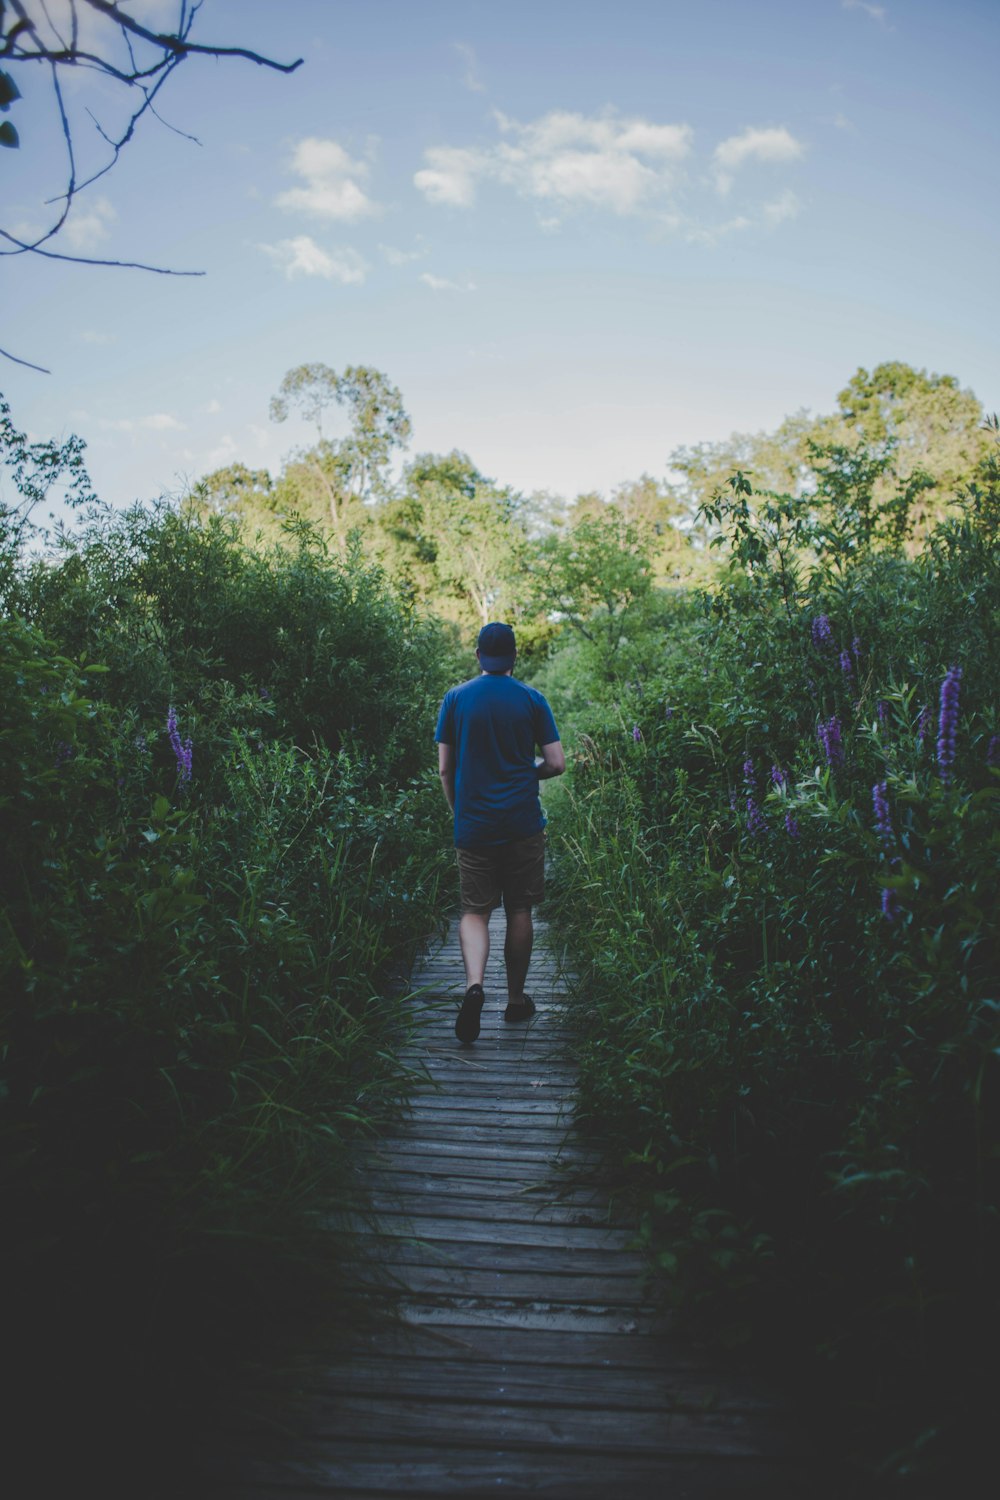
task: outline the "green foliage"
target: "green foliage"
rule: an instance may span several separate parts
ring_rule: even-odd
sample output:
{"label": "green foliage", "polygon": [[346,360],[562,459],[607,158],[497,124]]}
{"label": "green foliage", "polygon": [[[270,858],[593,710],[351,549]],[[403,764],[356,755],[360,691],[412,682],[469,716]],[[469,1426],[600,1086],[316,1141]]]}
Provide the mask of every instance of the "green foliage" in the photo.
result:
{"label": "green foliage", "polygon": [[56,559],[16,563],[16,535],[7,534],[9,592],[0,626],[0,833],[7,856],[0,874],[0,1137],[8,1227],[3,1250],[5,1281],[19,1289],[6,1343],[27,1406],[46,1390],[45,1412],[79,1453],[108,1409],[119,1415],[123,1466],[142,1443],[193,1427],[224,1398],[235,1362],[274,1361],[276,1346],[305,1347],[319,1329],[327,1345],[358,1318],[356,1249],[345,1225],[365,1204],[351,1173],[350,1141],[395,1114],[414,1082],[398,1055],[407,1014],[394,977],[437,921],[437,880],[449,862],[446,811],[426,753],[441,688],[438,633],[420,622],[357,555],[333,561],[308,529],[272,553],[246,551],[229,521],[199,522],[163,507],[119,515],[95,509]]}
{"label": "green foliage", "polygon": [[[1000,1013],[997,1009],[1000,773],[1000,554],[992,525],[996,472],[985,462],[957,517],[938,527],[912,562],[867,525],[864,495],[842,489],[830,526],[794,497],[760,495],[738,474],[707,516],[724,530],[729,563],[712,590],[667,602],[649,665],[594,711],[554,821],[558,926],[582,969],[578,1016],[583,1118],[593,1124],[635,1201],[643,1238],[677,1308],[701,1311],[725,1339],[751,1338],[791,1358],[810,1348],[855,1451],[895,1476],[959,1472],[990,1423],[985,1392],[994,1389],[1000,1309],[992,1268],[1000,1251]],[[951,666],[962,666],[954,764],[943,775],[937,743],[941,684]],[[872,788],[884,787],[888,824],[879,830]]]}

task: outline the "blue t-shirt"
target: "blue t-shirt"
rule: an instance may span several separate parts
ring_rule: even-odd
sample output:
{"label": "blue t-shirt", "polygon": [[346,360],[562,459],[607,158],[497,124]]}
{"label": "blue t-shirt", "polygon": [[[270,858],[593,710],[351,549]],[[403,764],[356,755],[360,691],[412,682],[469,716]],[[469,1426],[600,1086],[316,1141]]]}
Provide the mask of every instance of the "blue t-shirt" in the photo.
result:
{"label": "blue t-shirt", "polygon": [[544,827],[534,760],[536,748],[560,739],[549,705],[541,693],[514,678],[501,674],[484,674],[448,691],[443,701],[434,738],[455,748],[455,845],[462,848],[499,844],[530,836]]}

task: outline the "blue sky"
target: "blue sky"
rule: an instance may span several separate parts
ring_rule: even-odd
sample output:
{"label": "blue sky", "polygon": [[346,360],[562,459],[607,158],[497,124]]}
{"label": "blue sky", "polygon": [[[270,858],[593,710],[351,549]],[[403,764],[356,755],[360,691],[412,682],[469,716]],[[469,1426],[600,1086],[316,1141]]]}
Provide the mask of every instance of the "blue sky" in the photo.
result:
{"label": "blue sky", "polygon": [[[198,280],[7,258],[1,346],[52,369],[46,376],[0,361],[0,383],[19,423],[37,436],[82,435],[99,493],[114,504],[176,491],[210,469],[235,460],[275,470],[306,429],[268,422],[268,403],[288,369],[303,362],[376,365],[400,387],[414,426],[411,453],[463,448],[487,475],[527,491],[605,490],[644,471],[662,476],[676,446],[769,427],[796,409],[828,410],[854,369],[894,358],[960,378],[993,411],[1000,403],[996,326],[998,110],[994,99],[1000,8],[993,0],[701,0],[695,5],[664,0],[488,0],[205,0],[195,37],[306,61],[290,78],[237,61],[188,60],[159,97],[164,118],[200,140],[197,146],[148,119],[116,168],[82,196],[61,242],[64,250],[205,271]],[[41,224],[43,198],[59,188],[60,151],[42,76],[16,72],[24,98],[12,111],[23,146],[3,153],[5,226]],[[98,160],[86,108],[109,126],[118,116],[112,88],[85,74],[66,88],[83,164]],[[163,23],[175,9],[164,0],[136,0],[130,10]]]}

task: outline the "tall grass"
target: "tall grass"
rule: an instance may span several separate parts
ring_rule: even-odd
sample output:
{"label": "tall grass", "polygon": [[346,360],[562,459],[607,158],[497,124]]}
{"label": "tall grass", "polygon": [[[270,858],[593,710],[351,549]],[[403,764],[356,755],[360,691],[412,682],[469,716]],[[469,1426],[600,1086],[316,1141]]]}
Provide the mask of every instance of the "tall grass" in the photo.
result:
{"label": "tall grass", "polygon": [[811,1371],[859,1462],[909,1487],[972,1471],[982,1458],[996,1384],[1000,1305],[994,1272],[1000,1247],[1000,941],[996,924],[1000,893],[1000,552],[982,493],[912,561],[867,547],[760,548],[744,556],[738,524],[729,529],[732,563],[716,590],[675,602],[650,645],[648,664],[579,744],[569,796],[557,807],[555,921],[581,969],[577,1011],[583,1118],[598,1125],[668,1296],[727,1340],[747,1340]]}
{"label": "tall grass", "polygon": [[4,1165],[4,1279],[12,1294],[4,1354],[18,1381],[11,1428],[36,1442],[37,1474],[55,1460],[48,1429],[76,1464],[98,1465],[106,1493],[169,1468],[189,1433],[233,1398],[235,1371],[287,1362],[320,1340],[327,1348],[362,1315],[351,1216],[365,1207],[352,1171],[352,1143],[397,1113],[415,1081],[399,1055],[407,1021],[398,978],[437,919],[437,885],[449,846],[438,782],[422,769],[440,689],[435,636],[358,557],[335,563],[313,537],[262,558],[224,526],[201,526],[168,508],[118,517],[99,511],[44,564],[23,559],[8,528],[0,662],[0,840],[1,1137]]}

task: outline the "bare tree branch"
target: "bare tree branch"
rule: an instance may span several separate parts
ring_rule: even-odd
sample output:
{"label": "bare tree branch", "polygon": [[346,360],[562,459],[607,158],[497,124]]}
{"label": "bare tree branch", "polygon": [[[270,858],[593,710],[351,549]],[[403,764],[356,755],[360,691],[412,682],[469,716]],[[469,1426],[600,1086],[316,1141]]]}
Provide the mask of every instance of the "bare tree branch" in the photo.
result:
{"label": "bare tree branch", "polygon": [[[53,222],[36,236],[23,236],[0,228],[0,256],[29,254],[77,264],[136,269],[162,275],[195,276],[204,272],[172,269],[136,261],[68,254],[46,247],[63,230],[77,196],[113,168],[147,112],[166,128],[198,145],[197,138],[165,121],[153,104],[159,92],[178,65],[188,56],[237,57],[285,74],[293,73],[304,60],[282,63],[246,47],[203,44],[189,40],[203,0],[178,0],[174,31],[155,32],[127,13],[118,0],[68,0],[70,23],[68,35],[53,18],[47,0],[39,0],[40,14],[31,15],[25,0],[0,0],[0,63],[46,63],[51,71],[56,111],[68,155],[64,190],[46,199],[48,206],[60,206]],[[106,129],[89,108],[85,107],[96,133],[110,151],[108,159],[80,181],[74,144],[74,130],[61,89],[59,70],[66,67],[98,71],[127,90],[137,89],[140,102],[132,109],[122,130]],[[82,47],[80,19],[84,7],[108,26],[95,41],[89,33]],[[17,132],[5,125],[4,147],[18,146]],[[5,74],[6,86],[16,101],[19,93]],[[127,63],[111,49],[124,47]],[[15,358],[1,350],[0,357]]]}

